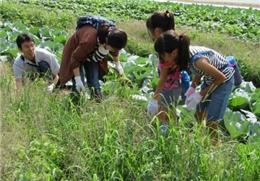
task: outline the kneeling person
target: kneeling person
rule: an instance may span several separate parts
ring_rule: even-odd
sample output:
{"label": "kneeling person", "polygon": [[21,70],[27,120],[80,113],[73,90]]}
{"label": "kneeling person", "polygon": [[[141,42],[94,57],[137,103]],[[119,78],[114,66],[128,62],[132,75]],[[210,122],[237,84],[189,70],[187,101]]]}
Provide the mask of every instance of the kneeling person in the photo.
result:
{"label": "kneeling person", "polygon": [[36,77],[41,77],[49,75],[47,74],[51,75],[51,79],[52,83],[48,87],[48,91],[52,91],[54,88],[59,78],[58,74],[59,72],[60,66],[57,61],[55,55],[46,50],[41,48],[35,47],[34,39],[32,37],[25,33],[18,35],[16,41],[18,48],[21,52],[21,56],[20,54],[15,60],[13,66],[13,70],[16,82],[16,86],[18,90],[22,87],[26,77],[28,78],[28,76],[32,80],[34,80],[36,74]]}

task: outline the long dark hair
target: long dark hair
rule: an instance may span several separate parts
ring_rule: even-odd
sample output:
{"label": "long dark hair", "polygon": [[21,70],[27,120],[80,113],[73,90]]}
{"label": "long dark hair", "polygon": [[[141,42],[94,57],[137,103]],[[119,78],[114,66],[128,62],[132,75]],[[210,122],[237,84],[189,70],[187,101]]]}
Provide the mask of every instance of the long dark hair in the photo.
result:
{"label": "long dark hair", "polygon": [[167,10],[164,12],[155,12],[147,19],[146,24],[147,29],[152,32],[156,29],[154,28],[161,28],[163,32],[164,32],[168,30],[175,30],[175,24],[174,17],[173,13],[172,13]]}
{"label": "long dark hair", "polygon": [[165,53],[171,53],[173,50],[178,49],[178,55],[176,63],[180,68],[182,70],[186,70],[188,67],[189,57],[190,59],[189,50],[190,40],[188,36],[181,34],[183,35],[177,35],[176,33],[170,32],[165,32],[167,33],[163,33],[156,41],[154,45],[154,47],[160,58]]}
{"label": "long dark hair", "polygon": [[101,26],[98,30],[97,34],[99,42],[102,44],[106,43],[107,44],[114,48],[119,49],[121,49],[125,47],[127,43],[127,34],[123,31],[116,28],[115,27]]}

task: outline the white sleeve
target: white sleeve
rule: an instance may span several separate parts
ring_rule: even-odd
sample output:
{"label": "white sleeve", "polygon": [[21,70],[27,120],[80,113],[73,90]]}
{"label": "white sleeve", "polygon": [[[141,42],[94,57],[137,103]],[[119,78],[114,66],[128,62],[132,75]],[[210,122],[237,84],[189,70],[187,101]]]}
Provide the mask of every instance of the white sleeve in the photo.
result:
{"label": "white sleeve", "polygon": [[16,79],[18,79],[22,78],[24,73],[24,69],[23,65],[20,61],[19,59],[16,59],[13,65],[13,73]]}
{"label": "white sleeve", "polygon": [[50,57],[50,67],[53,75],[57,75],[59,73],[60,67],[60,66],[54,54],[51,54]]}
{"label": "white sleeve", "polygon": [[116,61],[114,62],[115,66],[115,67],[120,75],[123,75],[124,74],[124,70],[120,62],[121,61]]}

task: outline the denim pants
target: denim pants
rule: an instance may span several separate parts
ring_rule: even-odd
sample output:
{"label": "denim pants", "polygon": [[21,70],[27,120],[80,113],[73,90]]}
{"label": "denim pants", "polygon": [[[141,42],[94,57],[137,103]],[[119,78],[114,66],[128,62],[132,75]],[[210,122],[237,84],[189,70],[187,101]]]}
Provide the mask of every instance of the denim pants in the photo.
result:
{"label": "denim pants", "polygon": [[[83,64],[84,65],[80,67],[80,73],[81,79],[84,85],[87,83],[87,85],[91,91],[93,90],[95,92],[100,92],[99,75],[99,63],[95,62],[87,62]],[[73,85],[73,90],[76,91],[76,84],[74,78],[72,79]],[[85,77],[87,81],[86,83],[85,81]],[[84,73],[85,70],[85,75]]]}
{"label": "denim pants", "polygon": [[[225,82],[215,89],[211,94],[205,101],[200,103],[197,107],[197,111],[202,112],[206,112],[207,114],[207,120],[210,121],[219,121],[223,120],[226,108],[227,108],[229,97],[232,91],[232,89],[234,85],[234,76],[232,76],[229,80]],[[202,89],[205,88],[205,85],[202,85]]]}

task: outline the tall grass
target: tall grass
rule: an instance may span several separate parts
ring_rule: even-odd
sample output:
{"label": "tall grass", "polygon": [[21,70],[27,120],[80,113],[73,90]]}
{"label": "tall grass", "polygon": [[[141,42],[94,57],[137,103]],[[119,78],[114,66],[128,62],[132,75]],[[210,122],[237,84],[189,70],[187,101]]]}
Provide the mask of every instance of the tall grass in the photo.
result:
{"label": "tall grass", "polygon": [[[121,95],[120,91],[131,93],[129,89],[118,84],[116,93],[109,92],[103,102],[99,104],[83,98],[81,100],[80,106],[73,104],[69,94],[58,92],[51,94],[45,92],[46,84],[41,80],[28,84],[18,95],[14,96],[14,83],[10,73],[1,75],[0,83],[1,91],[1,107],[3,111],[1,115],[2,124],[1,135],[2,139],[1,144],[3,155],[2,180],[135,180],[259,180],[260,145],[245,145],[234,142],[227,141],[217,146],[211,146],[206,129],[194,121],[191,116],[187,116],[178,122],[172,119],[170,123],[170,130],[168,136],[162,136],[159,131],[158,122],[148,117],[144,110],[144,103],[132,100],[129,95]],[[188,127],[190,123],[194,124],[192,128]]]}

